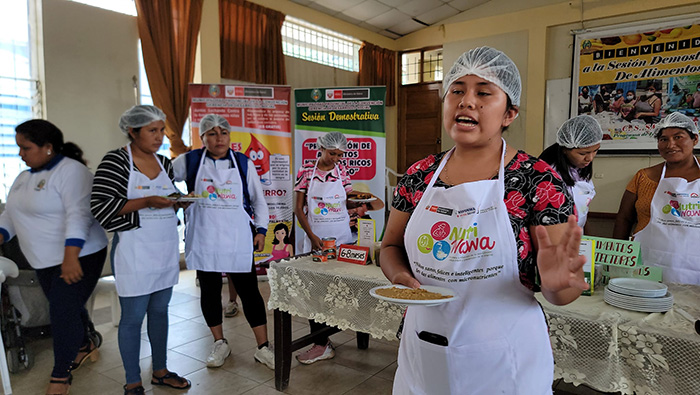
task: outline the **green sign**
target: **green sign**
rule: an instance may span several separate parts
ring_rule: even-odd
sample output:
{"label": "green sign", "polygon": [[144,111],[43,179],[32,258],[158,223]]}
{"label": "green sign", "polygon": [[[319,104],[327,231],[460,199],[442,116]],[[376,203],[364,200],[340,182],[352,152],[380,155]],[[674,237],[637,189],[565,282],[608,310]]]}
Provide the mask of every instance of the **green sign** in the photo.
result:
{"label": "green sign", "polygon": [[642,266],[640,255],[640,243],[636,241],[627,241],[607,238],[588,236],[584,236],[581,241],[590,240],[595,241],[595,256],[594,260],[595,264],[603,265],[616,266],[626,268],[636,268]]}

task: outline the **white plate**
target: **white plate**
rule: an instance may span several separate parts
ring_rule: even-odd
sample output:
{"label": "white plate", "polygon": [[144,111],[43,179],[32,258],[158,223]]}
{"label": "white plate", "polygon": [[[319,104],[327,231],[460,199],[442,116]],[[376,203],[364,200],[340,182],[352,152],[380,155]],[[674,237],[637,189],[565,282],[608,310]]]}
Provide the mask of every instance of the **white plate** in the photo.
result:
{"label": "white plate", "polygon": [[671,293],[667,292],[666,294],[661,297],[654,297],[652,298],[636,296],[628,295],[620,293],[609,287],[606,287],[605,294],[617,299],[634,303],[645,304],[666,304],[673,301],[673,297]]}
{"label": "white plate", "polygon": [[454,291],[448,288],[441,287],[437,286],[423,285],[420,288],[428,291],[442,294],[452,296],[452,298],[422,300],[412,300],[391,298],[380,295],[376,293],[376,290],[381,289],[386,289],[394,287],[407,289],[408,287],[401,285],[387,285],[385,286],[380,286],[372,288],[369,292],[372,296],[378,299],[397,304],[409,306],[411,305],[428,306],[432,306],[442,304],[456,299]]}
{"label": "white plate", "polygon": [[608,286],[616,292],[628,295],[644,297],[663,297],[667,292],[668,287],[664,284],[647,280],[632,278],[616,278],[610,280]]}
{"label": "white plate", "polygon": [[607,297],[604,297],[604,301],[609,304],[616,307],[624,309],[633,311],[649,313],[660,312],[660,313],[669,311],[672,307],[672,303],[671,306],[642,306],[630,305],[615,299],[611,299]]}
{"label": "white plate", "polygon": [[373,197],[372,198],[364,199],[352,198],[348,198],[348,201],[352,202],[361,203],[365,203],[372,202],[377,200],[377,198]]}
{"label": "white plate", "polygon": [[626,295],[617,293],[606,287],[604,294],[604,301],[613,306],[629,310],[643,312],[665,312],[669,310],[673,307],[673,298],[672,294],[668,293],[663,297],[653,298],[646,298]]}

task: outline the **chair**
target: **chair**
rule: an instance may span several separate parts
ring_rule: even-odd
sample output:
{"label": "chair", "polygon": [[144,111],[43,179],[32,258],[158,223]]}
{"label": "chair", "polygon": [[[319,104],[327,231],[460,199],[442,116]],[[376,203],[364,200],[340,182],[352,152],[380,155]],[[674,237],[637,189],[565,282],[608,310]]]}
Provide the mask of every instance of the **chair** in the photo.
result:
{"label": "chair", "polygon": [[[0,350],[2,354],[0,357],[0,376],[2,380],[4,394],[8,395],[12,394],[8,365],[4,343],[1,335],[0,337]],[[16,278],[19,274],[19,270],[16,264],[11,260],[4,257],[0,257],[0,288],[7,277],[11,277]]]}

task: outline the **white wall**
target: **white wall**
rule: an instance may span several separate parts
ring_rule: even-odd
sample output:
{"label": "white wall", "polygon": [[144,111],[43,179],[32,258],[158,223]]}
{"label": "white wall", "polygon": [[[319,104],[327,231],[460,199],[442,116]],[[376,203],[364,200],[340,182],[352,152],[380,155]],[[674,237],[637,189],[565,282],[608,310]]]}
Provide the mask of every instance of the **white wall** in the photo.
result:
{"label": "white wall", "polygon": [[83,149],[90,168],[94,171],[105,153],[126,143],[126,138],[118,128],[119,117],[126,109],[135,104],[131,77],[138,74],[138,62],[137,51],[138,33],[135,17],[63,0],[43,0],[43,37],[45,80],[46,119],[54,123],[63,131],[66,140],[75,142]]}

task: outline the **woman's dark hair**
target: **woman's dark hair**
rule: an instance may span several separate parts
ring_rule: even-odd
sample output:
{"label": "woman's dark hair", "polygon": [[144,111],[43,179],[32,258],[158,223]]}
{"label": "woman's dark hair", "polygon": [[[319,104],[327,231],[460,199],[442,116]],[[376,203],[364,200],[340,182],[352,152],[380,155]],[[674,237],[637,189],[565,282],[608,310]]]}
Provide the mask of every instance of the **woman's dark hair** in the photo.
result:
{"label": "woman's dark hair", "polygon": [[42,119],[33,119],[20,124],[15,128],[16,132],[38,146],[42,147],[47,144],[51,144],[55,152],[77,161],[85,165],[87,165],[83,157],[83,151],[75,144],[71,142],[64,142],[63,135],[60,129],[50,122]]}
{"label": "woman's dark hair", "polygon": [[592,176],[592,168],[593,164],[592,162],[587,166],[581,169],[575,169],[570,162],[565,152],[566,148],[561,146],[557,143],[554,143],[543,151],[538,158],[552,166],[555,167],[557,171],[561,176],[566,185],[571,187],[575,184],[575,180],[571,176],[570,172],[572,168],[576,170],[581,178],[588,181]]}
{"label": "woman's dark hair", "polygon": [[[132,131],[137,134],[141,131],[142,127],[135,127],[137,128],[132,128]],[[133,136],[132,138],[131,134],[127,133],[127,137],[129,141],[134,141]]]}
{"label": "woman's dark hair", "polygon": [[[506,111],[517,107],[512,104],[512,102],[510,96],[506,95],[507,99]],[[504,132],[508,129],[509,125],[502,128],[502,132]]]}
{"label": "woman's dark hair", "polygon": [[[273,231],[273,234],[280,230],[285,230],[286,234],[283,240],[284,244],[290,244],[289,238],[289,230],[286,224],[282,223],[278,223],[275,227]],[[279,244],[279,242],[276,237],[273,237],[272,245],[273,244]]]}

